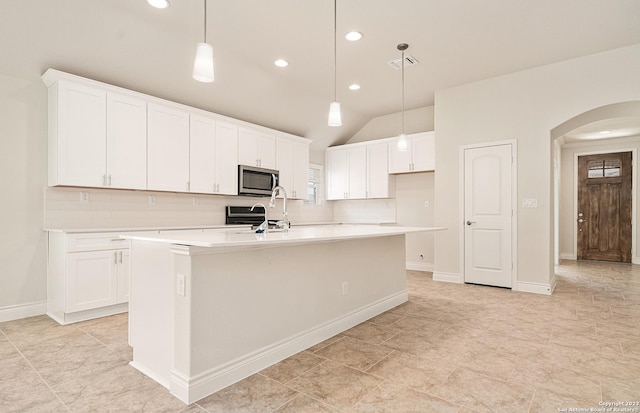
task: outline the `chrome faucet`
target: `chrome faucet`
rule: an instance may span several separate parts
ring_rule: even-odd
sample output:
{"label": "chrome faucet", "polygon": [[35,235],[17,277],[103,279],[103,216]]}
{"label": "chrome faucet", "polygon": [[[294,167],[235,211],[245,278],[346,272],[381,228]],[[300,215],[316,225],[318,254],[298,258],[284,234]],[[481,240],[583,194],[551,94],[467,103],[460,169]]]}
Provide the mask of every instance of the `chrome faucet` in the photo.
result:
{"label": "chrome faucet", "polygon": [[279,185],[274,187],[272,193],[269,205],[270,208],[274,208],[275,204],[276,196],[281,190],[283,194],[283,215],[282,219],[276,222],[276,226],[281,229],[286,233],[290,227],[290,222],[288,218],[286,203],[287,203],[287,194],[285,188]]}
{"label": "chrome faucet", "polygon": [[267,210],[264,204],[260,203],[256,203],[251,207],[250,211],[253,211],[256,206],[262,207],[264,212],[264,221],[256,228],[256,232],[262,232],[267,233],[269,225],[268,224],[267,214]]}

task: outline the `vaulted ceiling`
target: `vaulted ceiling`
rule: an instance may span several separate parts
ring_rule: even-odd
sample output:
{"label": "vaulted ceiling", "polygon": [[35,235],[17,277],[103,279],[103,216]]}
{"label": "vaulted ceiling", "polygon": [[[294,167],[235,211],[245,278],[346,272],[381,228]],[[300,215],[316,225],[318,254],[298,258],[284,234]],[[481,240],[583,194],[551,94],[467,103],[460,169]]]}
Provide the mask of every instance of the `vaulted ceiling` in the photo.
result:
{"label": "vaulted ceiling", "polygon": [[[0,0],[0,75],[36,81],[50,67],[310,138],[316,150],[347,140],[372,118],[401,110],[401,74],[386,63],[401,56],[395,45],[404,42],[410,46],[407,52],[420,62],[406,69],[406,109],[434,105],[434,91],[486,78],[624,46],[640,43],[640,0],[337,0],[337,97],[342,105],[343,127],[327,127],[328,106],[333,97],[333,0],[208,0],[207,41],[215,46],[216,82],[207,85],[191,78],[196,43],[203,41],[203,0],[172,0],[169,9],[154,9],[143,0]],[[359,42],[345,41],[344,34],[352,29],[365,34]],[[279,57],[290,61],[288,68],[278,68],[272,63]],[[362,85],[358,92],[346,89],[351,82]]]}

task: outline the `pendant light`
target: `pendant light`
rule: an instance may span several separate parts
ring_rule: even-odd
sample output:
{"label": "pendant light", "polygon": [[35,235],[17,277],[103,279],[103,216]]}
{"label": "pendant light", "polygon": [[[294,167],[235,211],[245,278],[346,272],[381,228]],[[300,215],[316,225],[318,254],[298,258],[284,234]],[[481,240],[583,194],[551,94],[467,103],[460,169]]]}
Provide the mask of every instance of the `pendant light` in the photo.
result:
{"label": "pendant light", "polygon": [[329,108],[328,125],[331,126],[342,126],[340,104],[337,100],[337,71],[336,67],[337,56],[336,47],[337,43],[336,39],[337,25],[337,0],[334,0],[334,99],[331,103]]}
{"label": "pendant light", "polygon": [[207,14],[207,0],[203,0],[204,6],[204,42],[197,44],[195,61],[193,71],[193,78],[198,81],[209,83],[214,81],[214,70],[213,47],[206,42]]}
{"label": "pendant light", "polygon": [[408,147],[407,136],[406,138],[405,129],[405,83],[404,76],[405,60],[404,56],[405,54],[405,50],[409,47],[407,43],[402,43],[397,45],[397,49],[402,52],[401,65],[402,91],[402,126],[401,133],[398,138],[397,145],[398,151],[406,151]]}

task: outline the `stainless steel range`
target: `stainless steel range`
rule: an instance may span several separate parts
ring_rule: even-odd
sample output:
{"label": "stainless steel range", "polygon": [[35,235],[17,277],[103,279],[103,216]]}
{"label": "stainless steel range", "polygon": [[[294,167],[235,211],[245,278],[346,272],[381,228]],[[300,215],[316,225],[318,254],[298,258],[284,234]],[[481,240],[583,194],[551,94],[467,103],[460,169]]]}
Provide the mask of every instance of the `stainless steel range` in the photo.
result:
{"label": "stainless steel range", "polygon": [[[266,211],[264,207],[256,205],[252,212],[251,206],[226,206],[226,218],[225,223],[229,225],[250,225],[255,228],[265,221],[266,215]],[[276,221],[269,221],[269,225],[274,225]]]}

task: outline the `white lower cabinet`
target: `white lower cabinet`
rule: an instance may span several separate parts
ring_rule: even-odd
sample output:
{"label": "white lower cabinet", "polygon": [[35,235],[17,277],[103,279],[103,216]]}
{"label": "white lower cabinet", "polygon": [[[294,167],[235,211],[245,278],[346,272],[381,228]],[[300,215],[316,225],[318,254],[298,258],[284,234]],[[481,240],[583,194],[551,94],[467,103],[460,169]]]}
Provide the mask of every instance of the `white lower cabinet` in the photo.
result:
{"label": "white lower cabinet", "polygon": [[61,324],[65,324],[128,311],[130,264],[130,242],[119,238],[117,233],[77,233],[49,232],[48,276],[47,281],[47,314]]}

